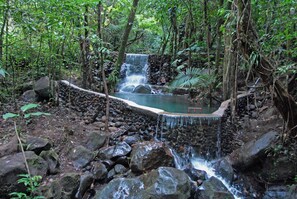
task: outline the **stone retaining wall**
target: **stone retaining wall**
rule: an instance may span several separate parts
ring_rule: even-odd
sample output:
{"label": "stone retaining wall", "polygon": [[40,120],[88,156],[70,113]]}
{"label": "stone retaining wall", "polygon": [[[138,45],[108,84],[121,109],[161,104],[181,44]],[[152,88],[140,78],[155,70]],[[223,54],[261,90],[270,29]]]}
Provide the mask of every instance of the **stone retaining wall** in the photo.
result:
{"label": "stone retaining wall", "polygon": [[[120,122],[119,129],[128,135],[132,133],[136,133],[148,140],[155,138],[167,142],[173,147],[181,152],[187,146],[193,146],[200,155],[212,159],[220,155],[226,155],[233,151],[238,146],[234,145],[233,138],[236,131],[235,127],[230,120],[229,101],[222,103],[220,109],[212,114],[196,115],[179,115],[167,113],[162,110],[141,106],[129,101],[110,96],[110,122],[114,124]],[[58,95],[61,103],[79,112],[85,117],[93,117],[98,110],[99,114],[96,119],[100,120],[105,114],[105,96],[102,94],[82,89],[65,81],[60,81]],[[246,107],[247,96],[239,96],[238,105],[243,108]],[[245,109],[238,109],[243,113]]]}

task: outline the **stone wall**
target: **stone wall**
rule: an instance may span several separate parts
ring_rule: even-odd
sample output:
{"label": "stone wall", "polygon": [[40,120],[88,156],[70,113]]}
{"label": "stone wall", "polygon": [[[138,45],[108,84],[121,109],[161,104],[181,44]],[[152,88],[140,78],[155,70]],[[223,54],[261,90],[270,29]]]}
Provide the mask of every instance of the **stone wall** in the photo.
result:
{"label": "stone wall", "polygon": [[[167,142],[173,147],[181,152],[188,146],[193,146],[200,155],[212,159],[221,155],[226,155],[233,151],[237,146],[234,142],[233,138],[236,133],[236,128],[230,120],[229,102],[227,101],[222,104],[218,111],[212,114],[198,115],[171,115],[159,109],[147,108],[125,100],[119,99],[114,97],[110,97],[110,123],[121,123],[120,131],[124,134],[138,133],[145,140],[150,140],[154,138]],[[97,120],[100,120],[105,114],[105,96],[102,94],[82,89],[71,84],[66,81],[59,81],[59,98],[61,103],[81,113],[85,117],[93,117],[98,110]],[[243,108],[246,107],[247,96],[240,96],[238,102],[239,106]]]}

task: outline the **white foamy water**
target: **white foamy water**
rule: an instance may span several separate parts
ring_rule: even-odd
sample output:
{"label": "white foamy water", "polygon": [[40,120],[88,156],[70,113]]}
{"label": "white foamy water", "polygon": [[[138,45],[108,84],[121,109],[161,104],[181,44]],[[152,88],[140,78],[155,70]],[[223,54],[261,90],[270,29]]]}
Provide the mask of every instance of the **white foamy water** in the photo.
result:
{"label": "white foamy water", "polygon": [[214,177],[221,181],[228,190],[233,195],[235,199],[243,199],[242,197],[238,196],[240,193],[241,192],[234,187],[233,187],[228,183],[220,176],[215,173],[215,170],[210,163],[205,160],[201,158],[193,158],[190,160],[194,168],[198,170],[202,170],[206,172],[208,177]]}

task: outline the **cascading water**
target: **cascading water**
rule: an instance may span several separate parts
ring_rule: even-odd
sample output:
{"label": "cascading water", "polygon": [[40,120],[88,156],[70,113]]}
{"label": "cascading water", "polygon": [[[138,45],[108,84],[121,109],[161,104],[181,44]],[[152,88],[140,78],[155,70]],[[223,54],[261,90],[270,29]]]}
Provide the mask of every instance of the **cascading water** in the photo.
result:
{"label": "cascading water", "polygon": [[127,54],[125,63],[122,65],[121,70],[121,74],[124,78],[122,82],[119,86],[119,92],[133,92],[136,87],[140,85],[146,85],[147,83],[148,63],[148,55],[144,54]]}
{"label": "cascading water", "polygon": [[191,147],[187,147],[186,152],[187,150],[185,157],[181,157],[175,150],[171,148],[171,151],[174,157],[175,167],[178,169],[183,170],[188,167],[186,166],[190,164],[195,168],[195,169],[205,171],[207,175],[208,180],[212,177],[213,177],[221,181],[228,191],[232,194],[235,199],[242,199],[240,191],[234,187],[230,185],[227,181],[217,174],[212,164],[209,162],[203,159],[198,157],[198,156]]}

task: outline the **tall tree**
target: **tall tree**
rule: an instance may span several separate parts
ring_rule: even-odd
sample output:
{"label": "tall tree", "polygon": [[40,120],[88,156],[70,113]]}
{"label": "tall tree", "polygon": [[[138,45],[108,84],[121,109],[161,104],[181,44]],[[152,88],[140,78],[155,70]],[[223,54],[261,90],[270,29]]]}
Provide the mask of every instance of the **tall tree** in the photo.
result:
{"label": "tall tree", "polygon": [[120,69],[121,65],[123,64],[125,55],[125,51],[129,36],[131,30],[133,26],[136,13],[138,5],[139,0],[133,0],[133,2],[128,19],[124,32],[121,42],[121,43],[117,60],[115,65],[115,69],[111,75],[112,76],[111,78],[112,84],[115,84],[117,79],[116,77],[118,76]]}
{"label": "tall tree", "polygon": [[275,67],[273,64],[274,62],[264,55],[260,50],[259,40],[258,35],[254,27],[251,14],[251,0],[237,0],[233,2],[237,8],[237,42],[239,42],[239,46],[243,55],[247,61],[251,56],[256,55],[256,60],[253,64],[253,69],[262,79],[264,84],[271,86],[273,89],[273,98],[274,104],[282,116],[287,126],[287,130],[289,137],[296,138],[297,132],[297,104],[292,97],[283,86],[279,79],[274,79],[274,73]]}

